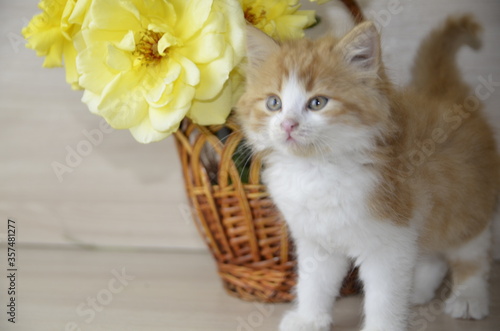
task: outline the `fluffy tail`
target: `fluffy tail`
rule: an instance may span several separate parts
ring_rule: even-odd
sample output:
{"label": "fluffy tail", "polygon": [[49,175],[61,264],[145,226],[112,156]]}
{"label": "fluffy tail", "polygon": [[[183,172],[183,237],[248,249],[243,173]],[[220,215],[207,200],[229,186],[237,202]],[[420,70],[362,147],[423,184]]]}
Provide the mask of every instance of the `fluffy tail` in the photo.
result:
{"label": "fluffy tail", "polygon": [[449,17],[442,26],[432,31],[423,41],[417,53],[414,65],[412,69],[412,81],[410,85],[420,92],[434,97],[451,99],[455,102],[462,101],[463,97],[469,93],[469,88],[463,81],[459,70],[456,63],[456,54],[459,48],[465,44],[476,50],[481,47],[481,41],[479,37],[482,28],[471,15],[462,15],[464,16]]}

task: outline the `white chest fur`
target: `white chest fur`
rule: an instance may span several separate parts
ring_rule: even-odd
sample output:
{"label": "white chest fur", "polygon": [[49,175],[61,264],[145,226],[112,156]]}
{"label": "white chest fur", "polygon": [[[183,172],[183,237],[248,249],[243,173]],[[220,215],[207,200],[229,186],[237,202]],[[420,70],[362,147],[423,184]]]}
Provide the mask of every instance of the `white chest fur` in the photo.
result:
{"label": "white chest fur", "polygon": [[355,162],[345,162],[339,163],[316,160],[302,159],[289,156],[275,155],[270,158],[269,164],[264,173],[264,179],[276,204],[283,214],[294,237],[298,237],[313,241],[328,249],[340,250],[355,259],[375,245],[380,244],[387,235],[387,231],[391,231],[395,229],[387,222],[374,219],[368,208],[370,198],[378,182],[378,177],[372,168]]}

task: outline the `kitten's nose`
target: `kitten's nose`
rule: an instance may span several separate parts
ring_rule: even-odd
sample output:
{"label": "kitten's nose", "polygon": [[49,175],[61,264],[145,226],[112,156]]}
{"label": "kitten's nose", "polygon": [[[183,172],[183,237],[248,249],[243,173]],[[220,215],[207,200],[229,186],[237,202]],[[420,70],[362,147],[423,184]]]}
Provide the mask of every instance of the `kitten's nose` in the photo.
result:
{"label": "kitten's nose", "polygon": [[281,124],[281,126],[286,133],[289,134],[299,125],[297,121],[290,119],[285,119]]}

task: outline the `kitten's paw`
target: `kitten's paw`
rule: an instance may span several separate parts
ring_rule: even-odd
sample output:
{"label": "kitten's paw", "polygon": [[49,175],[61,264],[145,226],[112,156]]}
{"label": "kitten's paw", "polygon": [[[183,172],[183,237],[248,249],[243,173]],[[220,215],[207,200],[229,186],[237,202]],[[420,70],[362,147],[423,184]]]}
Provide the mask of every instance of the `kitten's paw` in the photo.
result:
{"label": "kitten's paw", "polygon": [[462,296],[458,296],[449,298],[446,302],[445,309],[446,313],[454,318],[465,319],[481,319],[485,317],[489,314],[489,303],[487,298],[478,296]]}
{"label": "kitten's paw", "polygon": [[290,311],[286,313],[281,322],[279,328],[280,331],[330,331],[332,322],[331,316],[327,314],[323,314],[318,316],[303,316],[296,311]]}

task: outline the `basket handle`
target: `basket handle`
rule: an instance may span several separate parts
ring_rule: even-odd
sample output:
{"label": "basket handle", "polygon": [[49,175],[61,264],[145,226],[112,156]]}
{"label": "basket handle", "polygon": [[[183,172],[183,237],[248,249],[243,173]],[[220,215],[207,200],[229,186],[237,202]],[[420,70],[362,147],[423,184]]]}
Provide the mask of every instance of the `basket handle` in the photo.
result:
{"label": "basket handle", "polygon": [[360,7],[356,0],[340,0],[347,8],[353,18],[355,23],[358,24],[362,23],[365,19]]}

